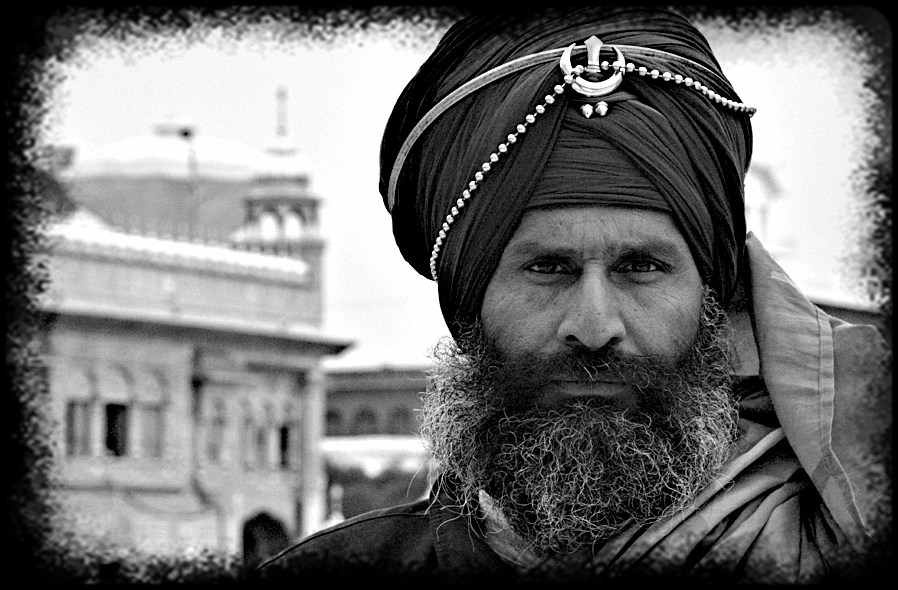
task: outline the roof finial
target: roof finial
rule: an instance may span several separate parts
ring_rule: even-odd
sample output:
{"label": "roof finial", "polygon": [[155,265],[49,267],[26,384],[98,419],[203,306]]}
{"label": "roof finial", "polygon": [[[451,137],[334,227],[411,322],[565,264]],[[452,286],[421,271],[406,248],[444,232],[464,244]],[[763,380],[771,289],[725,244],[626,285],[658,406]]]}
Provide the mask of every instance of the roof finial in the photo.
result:
{"label": "roof finial", "polygon": [[281,138],[287,137],[287,88],[284,86],[279,86],[277,92],[277,101],[278,105],[277,118],[277,136]]}

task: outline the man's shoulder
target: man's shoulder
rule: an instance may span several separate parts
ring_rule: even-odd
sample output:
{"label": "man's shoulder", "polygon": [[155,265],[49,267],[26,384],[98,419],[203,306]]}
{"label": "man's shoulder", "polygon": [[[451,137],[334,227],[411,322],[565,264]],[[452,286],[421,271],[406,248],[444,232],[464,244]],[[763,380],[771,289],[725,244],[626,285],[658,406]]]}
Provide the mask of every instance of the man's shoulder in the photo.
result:
{"label": "man's shoulder", "polygon": [[317,547],[324,547],[336,542],[347,548],[357,545],[367,548],[395,542],[399,540],[394,537],[394,533],[411,535],[418,534],[429,538],[428,509],[431,504],[431,499],[422,499],[417,501],[371,511],[352,517],[309,536],[297,543],[294,548],[307,550]]}
{"label": "man's shoulder", "polygon": [[259,572],[263,577],[323,575],[358,576],[371,574],[385,577],[396,573],[425,572],[436,560],[434,542],[430,530],[428,510],[432,500],[424,499],[415,502],[377,510],[358,515],[302,539],[261,566]]}

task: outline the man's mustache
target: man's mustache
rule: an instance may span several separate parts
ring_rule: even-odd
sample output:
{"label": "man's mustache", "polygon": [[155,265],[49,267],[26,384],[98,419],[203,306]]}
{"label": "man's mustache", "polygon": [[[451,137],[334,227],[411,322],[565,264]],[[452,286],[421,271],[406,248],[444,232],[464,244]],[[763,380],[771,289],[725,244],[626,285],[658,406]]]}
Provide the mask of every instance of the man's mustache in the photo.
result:
{"label": "man's mustache", "polygon": [[530,384],[535,385],[541,382],[563,381],[586,382],[634,382],[639,383],[645,380],[646,375],[656,373],[660,370],[673,368],[671,361],[656,356],[638,355],[622,352],[615,347],[606,347],[598,350],[588,350],[572,349],[548,355],[527,355],[506,363],[506,369],[514,371],[519,377],[527,380]]}

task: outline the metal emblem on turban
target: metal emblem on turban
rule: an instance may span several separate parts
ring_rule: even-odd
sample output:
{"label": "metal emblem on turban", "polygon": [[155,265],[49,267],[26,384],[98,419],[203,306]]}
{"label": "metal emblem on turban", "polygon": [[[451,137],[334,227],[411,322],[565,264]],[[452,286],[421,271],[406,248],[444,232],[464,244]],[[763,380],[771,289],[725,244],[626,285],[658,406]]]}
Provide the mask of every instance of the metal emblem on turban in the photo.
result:
{"label": "metal emblem on turban", "polygon": [[[560,66],[565,76],[565,81],[570,83],[573,90],[590,99],[607,95],[615,91],[621,83],[623,79],[625,60],[621,50],[613,48],[617,55],[617,61],[611,66],[614,71],[613,75],[603,79],[588,79],[583,76],[584,72],[590,78],[601,78],[603,66],[600,60],[600,54],[604,43],[595,36],[592,36],[584,42],[587,50],[587,65],[574,67],[571,63],[571,54],[577,44],[572,44],[565,49],[560,59]],[[594,104],[583,104],[580,108],[582,114],[588,118],[594,113],[604,116],[608,110],[608,105],[604,100]],[[607,61],[604,65],[605,71],[609,68]]]}

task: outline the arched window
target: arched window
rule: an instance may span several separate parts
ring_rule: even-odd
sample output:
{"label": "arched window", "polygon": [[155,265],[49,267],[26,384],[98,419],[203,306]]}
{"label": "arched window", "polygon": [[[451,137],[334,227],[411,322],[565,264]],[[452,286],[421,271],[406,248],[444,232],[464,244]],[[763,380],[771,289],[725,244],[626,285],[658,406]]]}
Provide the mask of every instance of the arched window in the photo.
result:
{"label": "arched window", "polygon": [[243,528],[243,563],[245,567],[251,568],[277,553],[289,545],[290,539],[285,526],[280,520],[267,513],[263,512],[257,514],[245,522]]}
{"label": "arched window", "polygon": [[411,410],[403,405],[392,409],[388,419],[387,434],[401,435],[414,434],[416,430]]}
{"label": "arched window", "polygon": [[296,470],[299,468],[301,453],[301,422],[299,412],[296,405],[289,401],[285,406],[284,411],[284,418],[279,430],[279,465],[281,469],[290,470]]}
{"label": "arched window", "polygon": [[339,409],[331,408],[326,410],[325,436],[340,436],[344,434],[343,427],[344,429],[342,412]]}
{"label": "arched window", "polygon": [[66,372],[62,386],[61,393],[66,397],[65,414],[65,456],[88,456],[92,454],[92,419],[97,391],[96,377],[93,372],[87,369],[76,369]]}
{"label": "arched window", "polygon": [[283,227],[284,238],[288,240],[296,240],[302,236],[304,223],[300,213],[291,209],[284,214]]}
{"label": "arched window", "polygon": [[280,237],[281,231],[279,220],[277,215],[273,211],[265,210],[260,213],[259,218],[259,224],[260,238],[262,242],[268,243],[277,241]]}
{"label": "arched window", "polygon": [[378,433],[378,422],[376,413],[368,406],[359,409],[354,418],[352,429],[352,434],[357,435],[369,435]]}
{"label": "arched window", "polygon": [[206,454],[210,462],[218,464],[224,461],[224,457],[225,437],[227,425],[227,409],[223,399],[215,399],[212,408],[208,432]]}
{"label": "arched window", "polygon": [[130,437],[133,403],[133,381],[128,371],[121,367],[117,367],[105,373],[100,385],[100,395],[104,403],[105,435],[105,443],[104,448],[107,456],[120,457],[129,455],[130,449]]}

